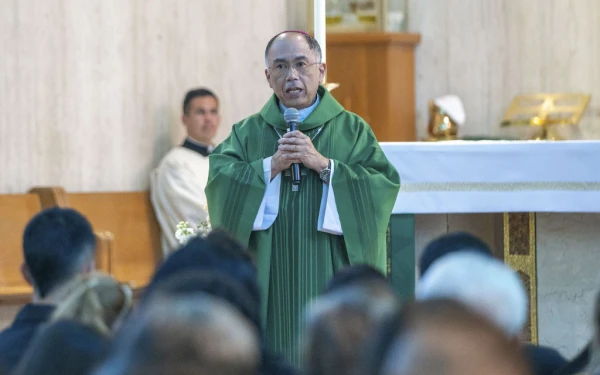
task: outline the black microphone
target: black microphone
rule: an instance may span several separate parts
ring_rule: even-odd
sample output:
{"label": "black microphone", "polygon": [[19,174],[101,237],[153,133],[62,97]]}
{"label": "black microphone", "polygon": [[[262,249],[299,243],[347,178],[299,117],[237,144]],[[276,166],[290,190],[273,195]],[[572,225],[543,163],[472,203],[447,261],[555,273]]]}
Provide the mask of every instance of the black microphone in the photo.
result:
{"label": "black microphone", "polygon": [[[293,131],[297,130],[297,125],[299,118],[299,111],[294,108],[287,108],[284,113],[284,119],[289,127],[289,131]],[[292,171],[292,190],[297,191],[301,181],[301,177],[298,163],[293,163],[291,167]]]}

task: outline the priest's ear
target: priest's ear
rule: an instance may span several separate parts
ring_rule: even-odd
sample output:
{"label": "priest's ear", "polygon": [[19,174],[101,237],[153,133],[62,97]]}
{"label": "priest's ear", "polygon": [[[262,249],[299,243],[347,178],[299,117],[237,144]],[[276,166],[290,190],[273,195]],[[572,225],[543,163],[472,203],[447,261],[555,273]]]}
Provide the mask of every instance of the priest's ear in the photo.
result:
{"label": "priest's ear", "polygon": [[268,68],[265,68],[265,76],[269,85],[270,88],[274,88],[273,87],[271,83],[271,76]]}
{"label": "priest's ear", "polygon": [[325,62],[323,62],[318,65],[320,75],[319,77],[319,81],[320,83],[324,83],[325,74],[327,69],[327,65]]}

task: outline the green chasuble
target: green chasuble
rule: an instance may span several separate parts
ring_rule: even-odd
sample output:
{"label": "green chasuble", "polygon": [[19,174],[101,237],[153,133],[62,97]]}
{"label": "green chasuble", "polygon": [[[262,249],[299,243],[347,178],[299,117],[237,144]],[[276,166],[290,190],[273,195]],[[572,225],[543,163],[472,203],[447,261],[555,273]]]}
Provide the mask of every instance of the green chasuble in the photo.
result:
{"label": "green chasuble", "polygon": [[318,91],[320,103],[297,128],[313,139],[314,147],[324,156],[334,161],[333,188],[343,235],[331,235],[317,230],[319,213],[324,184],[316,171],[300,166],[303,175],[299,191],[291,191],[291,178],[284,173],[281,179],[279,210],[273,225],[266,230],[252,231],[253,225],[266,189],[262,161],[276,152],[280,135],[285,134],[287,127],[274,94],[260,112],[234,125],[228,138],[216,148],[210,156],[210,169],[206,192],[212,227],[225,227],[256,254],[262,298],[262,316],[268,342],[272,349],[286,353],[294,363],[300,362],[297,344],[298,334],[304,329],[302,317],[307,304],[322,292],[333,273],[348,264],[368,263],[385,272],[386,266],[386,230],[399,188],[399,175],[384,155],[369,125],[358,116],[347,111],[321,86]]}

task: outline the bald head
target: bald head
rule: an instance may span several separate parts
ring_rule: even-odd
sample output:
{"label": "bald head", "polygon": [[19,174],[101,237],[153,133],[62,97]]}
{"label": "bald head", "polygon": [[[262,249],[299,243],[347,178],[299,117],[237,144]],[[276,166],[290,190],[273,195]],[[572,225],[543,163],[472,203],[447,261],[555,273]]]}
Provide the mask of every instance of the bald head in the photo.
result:
{"label": "bald head", "polygon": [[382,366],[382,375],[529,375],[528,366],[518,347],[511,341],[495,326],[482,317],[456,302],[440,300],[415,304],[403,314],[403,329],[388,351]]}
{"label": "bald head", "polygon": [[268,83],[280,103],[287,108],[303,109],[312,106],[316,101],[320,83],[324,80],[326,69],[326,64],[322,62],[321,50],[316,40],[309,35],[301,32],[289,31],[278,34],[269,41],[265,50],[266,67],[265,74]]}
{"label": "bald head", "polygon": [[121,339],[115,349],[114,355],[97,374],[128,375],[142,374],[147,375],[255,375],[259,366],[260,356],[258,335],[255,328],[229,304],[221,300],[199,293],[193,296],[173,297],[157,297],[150,301],[139,317],[123,331]]}
{"label": "bald head", "polygon": [[268,68],[269,64],[269,53],[272,46],[275,41],[278,40],[284,41],[293,38],[300,39],[304,39],[310,50],[314,51],[319,63],[322,59],[322,53],[321,48],[317,40],[308,34],[302,31],[295,31],[291,30],[289,31],[284,31],[276,35],[270,39],[265,49],[265,63]]}

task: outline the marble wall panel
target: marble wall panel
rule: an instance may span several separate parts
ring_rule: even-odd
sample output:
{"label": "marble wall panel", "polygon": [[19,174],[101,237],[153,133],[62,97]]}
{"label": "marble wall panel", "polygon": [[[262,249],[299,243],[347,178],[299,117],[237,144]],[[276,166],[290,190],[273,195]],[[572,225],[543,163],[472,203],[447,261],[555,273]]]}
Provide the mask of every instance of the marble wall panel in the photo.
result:
{"label": "marble wall panel", "polygon": [[223,121],[217,140],[225,139],[233,123],[259,110],[272,92],[264,77],[264,47],[271,36],[287,27],[287,3],[278,1],[196,0],[0,0],[0,133],[0,193],[21,193],[36,185],[61,185],[72,191],[102,191],[139,190],[148,188],[148,174],[170,147],[182,140],[184,130],[180,122],[182,100],[187,89],[198,86],[209,86],[220,96]]}

